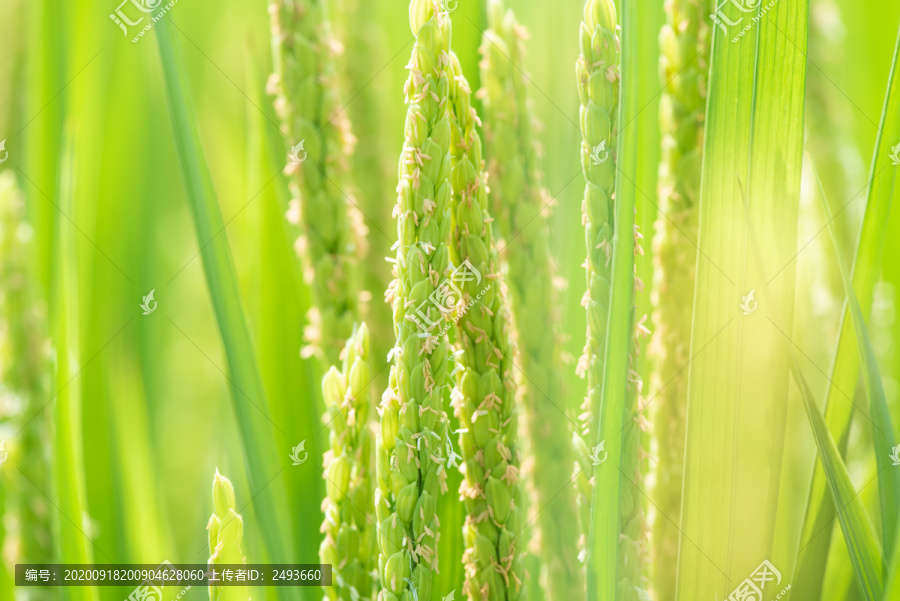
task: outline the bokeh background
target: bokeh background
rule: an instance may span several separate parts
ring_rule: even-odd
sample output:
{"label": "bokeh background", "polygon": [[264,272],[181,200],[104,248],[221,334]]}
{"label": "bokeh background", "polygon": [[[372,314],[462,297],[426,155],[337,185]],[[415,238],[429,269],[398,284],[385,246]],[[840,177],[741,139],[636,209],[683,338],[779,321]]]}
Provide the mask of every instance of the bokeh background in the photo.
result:
{"label": "bokeh background", "polygon": [[[0,402],[0,433],[11,459],[0,468],[3,495],[27,488],[59,527],[80,529],[97,563],[205,562],[208,553],[205,526],[212,510],[211,479],[217,468],[234,482],[245,522],[245,553],[256,562],[264,559],[236,419],[230,399],[226,362],[198,252],[209,241],[196,239],[164,92],[158,47],[152,31],[133,44],[109,18],[116,1],[0,0],[0,135],[9,154],[0,171],[21,190],[32,235],[25,260],[31,275],[37,323],[47,320],[54,271],[65,256],[72,276],[64,298],[71,335],[62,349],[73,359],[70,381],[51,381],[52,352],[46,338],[41,343],[47,367],[39,399],[21,398],[5,387]],[[179,0],[167,15],[181,49],[204,149],[226,225],[218,235],[228,238],[268,397],[263,407],[281,462],[270,475],[287,490],[298,562],[317,562],[322,495],[321,453],[326,434],[319,419],[321,365],[299,356],[309,296],[293,246],[298,232],[284,218],[289,196],[281,170],[288,156],[265,85],[272,68],[267,8],[264,1],[216,3],[199,0]],[[332,3],[335,33],[345,46],[340,62],[344,100],[358,141],[352,169],[352,194],[367,219],[369,248],[366,273],[377,391],[384,390],[386,355],[393,342],[388,308],[382,301],[391,266],[384,259],[395,236],[391,213],[405,111],[402,92],[411,45],[406,3],[395,0],[337,0]],[[830,196],[848,202],[865,185],[893,51],[900,5],[869,0],[812,0],[807,89],[807,149],[818,163]],[[561,297],[561,330],[566,333],[568,398],[559,400],[574,417],[584,388],[571,359],[580,355],[584,333],[581,206],[580,138],[574,70],[582,2],[519,0],[509,3],[531,34],[526,65],[534,109],[544,127],[539,131],[546,185],[554,199],[549,221],[560,274],[569,282]],[[80,397],[83,458],[59,457],[47,448],[48,465],[80,463],[85,483],[84,515],[58,515],[58,494],[46,478],[13,467],[22,415],[48,420],[60,393]],[[796,341],[817,365],[829,366],[843,297],[833,271],[821,269],[833,252],[827,235],[821,235],[798,257]],[[870,325],[895,420],[899,418],[898,392],[900,321],[895,317],[900,278],[900,211],[894,211]],[[656,218],[657,110],[661,82],[649,77],[642,82],[641,169],[638,221],[648,238]],[[453,16],[453,45],[476,89],[478,51],[485,22],[481,1],[460,0]],[[788,438],[795,461],[784,482],[797,484],[795,515],[801,517],[813,447],[800,403],[792,404],[788,427],[805,435]],[[641,0],[644,64],[653,65],[658,56],[654,35],[663,21],[661,0]],[[858,485],[871,476],[873,463],[862,447],[866,434],[853,430],[848,463]],[[799,241],[813,239],[823,222],[805,176]],[[860,193],[839,218],[840,229],[854,241],[866,195]],[[5,600],[18,548],[4,547],[0,595]],[[290,449],[303,440],[310,459],[302,466],[291,466]],[[153,289],[158,310],[144,316],[139,305]],[[98,588],[99,599],[122,599],[127,589]],[[650,283],[652,264],[646,257],[637,260],[643,281]],[[650,312],[649,292],[638,297],[638,313]],[[0,372],[23,357],[0,355]],[[828,382],[817,375],[810,383],[820,393]],[[206,590],[191,590],[186,599],[203,599]],[[56,589],[34,595],[72,595],[71,591]],[[304,598],[318,598],[320,592],[306,588]],[[61,235],[71,242],[56,253]]]}

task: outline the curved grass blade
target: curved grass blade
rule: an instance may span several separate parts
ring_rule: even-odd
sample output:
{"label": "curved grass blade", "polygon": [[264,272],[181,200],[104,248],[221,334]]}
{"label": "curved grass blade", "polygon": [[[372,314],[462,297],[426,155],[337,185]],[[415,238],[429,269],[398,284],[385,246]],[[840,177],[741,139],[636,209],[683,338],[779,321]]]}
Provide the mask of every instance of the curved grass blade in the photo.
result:
{"label": "curved grass blade", "polygon": [[[868,196],[852,270],[852,287],[866,318],[872,304],[875,284],[881,270],[881,260],[895,185],[896,169],[890,164],[891,144],[900,138],[900,120],[894,118],[900,111],[900,64],[898,60],[899,32],[872,161]],[[824,529],[831,520],[834,512],[822,467],[817,463],[814,468],[800,541],[801,548],[793,581],[795,589],[805,591],[804,599],[818,601],[822,594],[822,575],[826,568],[832,532],[831,528]],[[842,454],[846,449],[854,408],[841,391],[854,392],[859,375],[859,356],[856,350],[856,336],[852,327],[848,308],[844,309],[837,348],[829,377],[830,384],[825,402],[824,418]]]}
{"label": "curved grass blade", "polygon": [[[788,346],[790,353],[792,373],[800,391],[813,432],[815,442],[834,504],[840,508],[836,516],[842,529],[847,549],[860,592],[867,601],[874,601],[880,597],[883,581],[883,573],[879,564],[883,564],[883,556],[866,509],[866,504],[854,487],[834,441],[814,400],[814,396],[799,366],[793,344],[789,341]],[[773,312],[776,322],[769,318],[783,336],[787,337],[783,318],[768,289],[763,288],[760,302],[774,307]],[[755,229],[750,221],[749,226],[749,240],[757,265],[762,269],[761,245]],[[746,205],[748,220],[750,216],[749,205]]]}
{"label": "curved grass blade", "polygon": [[269,561],[290,562],[292,554],[285,540],[290,531],[282,479],[275,477],[280,469],[272,434],[273,424],[261,412],[267,409],[266,398],[246,318],[241,303],[235,271],[226,235],[219,235],[224,227],[211,177],[201,146],[197,126],[189,98],[183,66],[167,21],[163,18],[155,26],[163,70],[165,89],[177,147],[198,240],[202,246],[200,254],[227,360],[232,403],[240,430],[255,513],[261,527]]}
{"label": "curved grass blade", "polygon": [[881,601],[883,584],[883,555],[865,508],[855,489],[832,436],[819,409],[815,404],[812,392],[798,365],[796,357],[792,352],[793,362],[792,367],[813,432],[819,456],[834,503],[838,510],[837,515],[860,588],[866,601]]}
{"label": "curved grass blade", "polygon": [[881,376],[876,357],[860,305],[850,281],[850,277],[840,256],[840,238],[835,226],[819,174],[813,165],[813,171],[819,190],[830,233],[835,247],[839,269],[847,295],[847,302],[856,336],[867,394],[869,398],[869,409],[871,416],[872,433],[875,449],[881,515],[882,537],[881,541],[884,549],[893,549],[894,545],[893,539],[897,526],[897,512],[900,507],[900,472],[891,468],[889,449],[893,450],[896,440]]}

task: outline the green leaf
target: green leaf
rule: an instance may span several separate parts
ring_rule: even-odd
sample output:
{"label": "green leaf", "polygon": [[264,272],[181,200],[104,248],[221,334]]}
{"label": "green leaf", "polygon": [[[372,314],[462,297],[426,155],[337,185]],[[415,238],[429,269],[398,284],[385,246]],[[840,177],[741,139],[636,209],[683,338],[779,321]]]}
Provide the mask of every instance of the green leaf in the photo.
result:
{"label": "green leaf", "polygon": [[[53,405],[51,462],[54,486],[52,496],[58,500],[54,504],[58,510],[53,513],[54,539],[60,563],[86,564],[93,562],[93,551],[89,539],[84,533],[84,516],[88,515],[86,504],[85,466],[83,461],[82,408],[81,390],[77,378],[80,371],[78,347],[78,276],[76,247],[74,237],[75,226],[66,219],[55,219],[55,226],[50,323],[55,355],[55,367],[52,380],[52,390],[56,391]],[[64,132],[60,184],[60,208],[64,215],[72,214],[74,187],[74,141],[71,127]],[[63,598],[72,601],[94,601],[98,598],[96,586],[67,588]]]}
{"label": "green leaf", "polygon": [[[634,584],[633,575],[618,574],[620,533],[621,492],[623,486],[630,486],[620,468],[623,463],[625,437],[631,424],[630,384],[628,378],[634,307],[634,234],[636,189],[635,182],[639,153],[640,130],[635,126],[622,129],[617,140],[617,165],[612,251],[611,294],[607,324],[604,371],[599,414],[592,430],[599,433],[595,440],[605,441],[609,459],[594,468],[587,564],[587,599],[616,600],[620,579]],[[639,84],[636,59],[639,42],[635,3],[625,1],[621,17],[622,37],[620,94],[617,120],[621,123],[636,112]],[[626,428],[626,416],[630,419]]]}
{"label": "green leaf", "polygon": [[262,531],[268,557],[273,562],[289,562],[293,555],[286,542],[290,532],[283,482],[277,475],[287,459],[287,445],[282,454],[285,459],[278,460],[273,434],[274,425],[267,416],[268,406],[247,321],[241,304],[235,271],[226,237],[222,232],[224,227],[211,177],[201,146],[196,122],[191,105],[181,60],[166,19],[161,19],[155,25],[162,64],[165,89],[178,152],[198,240],[203,266],[227,360],[231,398],[242,438],[254,510]]}
{"label": "green leaf", "polygon": [[[268,181],[281,170],[275,159],[283,150],[283,139],[273,125],[275,117],[266,118],[270,103],[265,102],[260,78],[254,64],[254,54],[247,48],[247,81],[254,83],[247,92],[252,102],[246,106],[249,125],[248,138],[251,144],[248,180],[248,197],[258,193],[257,200],[261,232],[259,239],[259,303],[256,334],[259,341],[259,366],[273,421],[284,429],[292,446],[303,440],[310,457],[319,457],[322,453],[321,443],[316,438],[317,432],[323,437],[321,392],[314,373],[317,362],[301,360],[297,351],[304,345],[302,337],[303,319],[309,308],[308,295],[304,295],[298,259],[285,215],[286,203],[279,197],[277,183]],[[325,493],[323,480],[318,470],[292,470],[287,473],[287,499],[293,520],[295,552],[301,557],[320,542],[323,535],[319,532],[320,504]],[[305,397],[310,402],[296,402]]]}
{"label": "green leaf", "polygon": [[[890,161],[891,144],[900,138],[900,120],[894,118],[900,111],[900,82],[898,52],[900,45],[900,31],[898,37],[872,161],[868,196],[852,270],[852,287],[865,319],[872,304],[875,284],[881,270],[881,261],[894,191],[896,172]],[[796,589],[806,591],[803,598],[815,601],[821,599],[823,578],[829,552],[832,530],[826,527],[833,517],[834,509],[826,490],[825,475],[818,462],[814,468],[800,540],[801,548],[793,582]],[[830,384],[825,402],[824,415],[829,429],[835,438],[840,452],[845,454],[855,404],[846,399],[844,391],[851,395],[855,390],[859,375],[859,358],[854,330],[851,324],[849,309],[844,309],[837,348],[829,377]]]}
{"label": "green leaf", "polygon": [[[804,0],[779,0],[763,14],[761,3],[755,12],[743,13],[730,3],[721,8],[729,20],[741,23],[724,29],[714,25],[702,168],[697,268],[688,381],[688,416],[681,515],[677,588],[677,599],[710,599],[727,597],[736,583],[747,577],[772,550],[776,532],[787,403],[790,389],[789,357],[780,332],[766,320],[771,313],[793,314],[797,229],[802,153],[808,7]],[[761,300],[755,313],[743,314],[739,304],[753,290]],[[750,230],[760,232],[758,266],[750,259]],[[744,181],[747,187],[746,209],[740,187]],[[780,558],[771,558],[784,570]],[[678,522],[678,515],[664,518]]]}
{"label": "green leaf", "polygon": [[[895,532],[894,542],[894,546],[889,558],[888,574],[885,587],[883,601],[900,601],[900,532]],[[900,530],[900,521],[898,521],[898,530]]]}
{"label": "green leaf", "polygon": [[880,601],[883,588],[883,569],[884,559],[873,528],[861,499],[855,489],[832,436],[819,409],[815,404],[812,392],[794,356],[793,361],[794,377],[799,387],[812,429],[823,470],[835,504],[839,509],[837,516],[844,536],[861,591],[867,601]]}
{"label": "green leaf", "polygon": [[820,193],[828,225],[835,246],[839,269],[847,294],[847,300],[858,344],[868,398],[879,485],[879,496],[881,512],[882,544],[885,549],[893,549],[894,545],[893,539],[897,525],[897,512],[900,507],[900,472],[891,468],[890,453],[888,449],[893,450],[896,441],[890,413],[876,357],[860,305],[850,281],[850,277],[840,257],[840,242],[818,172],[812,167]]}
{"label": "green leaf", "polygon": [[[41,111],[41,117],[28,125],[28,139],[33,142],[27,146],[26,164],[28,176],[34,183],[31,189],[27,189],[34,214],[40,261],[41,281],[44,290],[50,290],[54,259],[54,248],[55,220],[61,218],[51,203],[46,202],[41,193],[55,199],[59,197],[61,193],[56,161],[46,159],[60,156],[68,93],[58,102],[49,103]],[[69,63],[66,57],[72,47],[67,43],[67,30],[64,23],[74,21],[68,6],[64,7],[51,0],[41,0],[26,4],[30,13],[25,17],[34,24],[27,32],[29,54],[40,58],[32,77],[27,78],[27,95],[33,98],[51,98],[62,90],[72,75],[67,67]]]}

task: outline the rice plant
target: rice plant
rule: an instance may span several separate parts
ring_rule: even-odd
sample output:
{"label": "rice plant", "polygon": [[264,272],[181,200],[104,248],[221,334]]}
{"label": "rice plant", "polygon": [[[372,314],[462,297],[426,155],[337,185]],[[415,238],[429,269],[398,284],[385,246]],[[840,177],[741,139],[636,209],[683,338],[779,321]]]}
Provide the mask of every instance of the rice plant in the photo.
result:
{"label": "rice plant", "polygon": [[333,577],[336,585],[327,591],[330,599],[373,599],[373,572],[376,547],[375,526],[372,516],[373,487],[371,474],[373,465],[373,436],[368,427],[369,419],[370,346],[369,333],[364,322],[346,342],[340,372],[333,366],[325,375],[322,385],[326,406],[330,445],[325,457],[326,497],[322,504],[324,517],[321,530],[326,534],[319,550],[320,561],[335,566]]}
{"label": "rice plant", "polygon": [[[661,513],[674,516],[680,513],[686,414],[687,379],[676,377],[690,357],[690,335],[696,263],[693,243],[697,238],[705,104],[711,30],[707,18],[709,9],[708,2],[675,2],[666,3],[666,23],[660,31],[660,75],[664,88],[659,113],[663,153],[660,168],[659,195],[660,205],[653,242],[654,273],[653,290],[656,309],[652,347],[657,363],[652,375],[651,387],[662,391],[654,406],[654,430],[657,436],[658,460],[657,502]],[[653,551],[654,583],[662,599],[673,599],[677,559],[677,527],[665,518],[654,523]],[[674,302],[660,302],[665,298]]]}
{"label": "rice plant", "polygon": [[[569,441],[570,419],[557,405],[564,394],[561,354],[561,334],[558,328],[559,277],[550,242],[550,234],[544,214],[549,195],[544,186],[536,136],[538,128],[529,98],[528,79],[523,70],[527,34],[511,9],[506,10],[501,0],[488,2],[488,28],[482,43],[482,69],[485,143],[484,152],[489,167],[491,208],[503,246],[510,306],[521,359],[521,370],[529,376],[520,380],[521,400],[533,461],[531,473],[527,474],[531,507],[545,507],[552,499],[560,510],[539,512],[529,550],[542,565],[540,586],[554,599],[564,599],[579,593],[583,584],[571,541],[575,539],[578,525],[568,518],[575,512],[575,490],[568,486],[573,459],[573,451]],[[542,316],[551,320],[550,327],[541,327]]]}
{"label": "rice plant", "polygon": [[376,470],[378,485],[374,502],[378,527],[380,600],[431,599],[439,549],[440,521],[436,514],[437,498],[447,490],[449,424],[442,400],[450,356],[444,331],[433,330],[443,307],[429,302],[449,269],[449,253],[445,242],[450,229],[450,155],[451,129],[449,109],[450,71],[449,51],[451,23],[433,1],[414,0],[409,6],[409,27],[415,38],[404,91],[407,108],[404,141],[398,167],[397,200],[392,213],[397,222],[396,256],[393,261],[395,279],[391,283],[384,299],[392,304],[395,340],[389,385],[379,405],[380,431],[376,439]]}
{"label": "rice plant", "polygon": [[[245,560],[242,549],[243,531],[243,520],[237,510],[234,487],[231,482],[216,470],[213,482],[212,493],[214,510],[207,525],[210,555],[208,563],[211,569],[221,565],[244,564]],[[209,601],[242,601],[249,598],[246,588],[242,586],[230,586],[209,582]]]}
{"label": "rice plant", "polygon": [[[897,292],[900,288],[900,212],[892,207],[900,156],[899,6],[838,0],[749,2],[597,0],[556,4],[494,0],[277,0],[216,6],[177,2],[0,2],[0,466],[0,599],[39,601],[248,601],[507,601],[900,600],[900,472]],[[94,580],[52,587],[38,564],[171,564],[322,566],[323,577],[289,586],[204,581],[184,589]]]}
{"label": "rice plant", "polygon": [[482,153],[482,142],[475,125],[480,121],[472,102],[472,94],[456,54],[449,56],[451,77],[450,97],[452,132],[450,149],[453,157],[451,172],[452,191],[451,211],[455,218],[451,235],[450,256],[459,267],[463,306],[459,308],[457,365],[452,404],[460,425],[460,442],[465,478],[459,491],[467,510],[464,532],[466,575],[465,591],[470,598],[496,599],[520,599],[525,597],[523,542],[518,536],[524,523],[519,482],[521,457],[517,439],[518,417],[513,357],[515,352],[505,290],[502,286],[494,287],[500,280],[499,263],[488,204],[487,174]]}
{"label": "rice plant", "polygon": [[281,120],[287,147],[291,148],[285,173],[291,176],[291,192],[293,196],[287,215],[291,222],[300,225],[303,233],[296,243],[297,250],[304,257],[304,278],[311,286],[315,304],[309,317],[305,335],[311,346],[304,353],[317,354],[333,364],[358,317],[359,288],[358,256],[364,236],[362,218],[345,190],[349,160],[354,141],[349,122],[341,106],[334,57],[336,41],[331,36],[325,1],[291,2],[270,3],[276,71],[269,80],[268,91],[275,96],[275,108]]}

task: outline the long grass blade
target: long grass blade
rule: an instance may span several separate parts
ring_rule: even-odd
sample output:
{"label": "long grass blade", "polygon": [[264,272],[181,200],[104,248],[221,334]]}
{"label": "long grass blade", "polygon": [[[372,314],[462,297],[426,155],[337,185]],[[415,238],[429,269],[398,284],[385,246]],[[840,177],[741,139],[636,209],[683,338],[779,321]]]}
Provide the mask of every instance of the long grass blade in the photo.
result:
{"label": "long grass blade", "polygon": [[197,126],[190,102],[181,60],[166,19],[162,19],[155,24],[165,83],[165,89],[174,131],[174,135],[198,240],[201,245],[201,258],[227,360],[231,397],[241,434],[255,513],[262,530],[269,559],[276,562],[290,561],[292,554],[285,541],[290,532],[282,480],[275,477],[280,469],[272,434],[275,426],[263,412],[267,411],[267,402],[247,321],[242,307],[233,263],[226,236],[221,234],[224,226],[212,181],[201,146]]}
{"label": "long grass blade", "polygon": [[[863,318],[867,318],[873,301],[874,287],[881,269],[881,261],[895,185],[896,171],[890,160],[891,147],[900,137],[900,121],[892,117],[900,113],[900,63],[897,58],[900,47],[900,31],[897,40],[875,148],[873,153],[867,202],[852,270],[852,286],[861,308]],[[822,597],[822,578],[828,558],[832,529],[826,527],[835,513],[828,491],[823,470],[817,461],[813,472],[800,540],[801,548],[793,581],[795,589],[805,591],[804,600],[817,601]],[[859,375],[859,358],[854,330],[852,326],[849,309],[844,309],[837,348],[829,376],[830,384],[825,402],[824,417],[841,453],[845,453],[855,405],[845,397],[854,392]]]}
{"label": "long grass blade", "polygon": [[840,238],[830,211],[822,182],[814,166],[813,171],[818,186],[828,225],[836,251],[836,258],[847,295],[847,303],[856,336],[866,389],[868,395],[879,485],[879,496],[881,515],[882,537],[881,541],[884,549],[894,549],[893,539],[897,525],[897,512],[900,507],[900,472],[891,468],[890,455],[894,448],[896,439],[884,387],[869,332],[862,314],[862,310],[850,281],[850,277],[840,256]]}
{"label": "long grass blade", "polygon": [[[56,366],[52,381],[53,390],[57,391],[53,403],[52,470],[57,510],[53,518],[55,537],[58,541],[58,556],[60,563],[91,563],[93,559],[91,542],[84,530],[83,516],[88,515],[86,504],[85,467],[83,459],[82,420],[80,388],[76,377],[79,371],[78,334],[78,299],[76,254],[73,227],[68,221],[57,219],[54,241],[53,290],[50,312]],[[71,214],[74,185],[74,160],[72,154],[72,131],[68,129],[63,139],[63,164],[60,187],[62,193],[60,201],[61,211]],[[98,598],[96,587],[90,586],[68,588],[65,597],[68,601],[94,601]]]}
{"label": "long grass blade", "polygon": [[[688,411],[676,599],[683,601],[726,596],[770,556],[775,536],[790,371],[782,334],[765,319],[774,312],[793,315],[794,277],[802,152],[807,4],[804,0],[788,0],[767,9],[766,14],[742,13],[731,3],[721,8],[729,22],[741,22],[731,28],[716,22],[714,30],[703,156],[696,283],[688,383]],[[756,268],[749,255],[751,229],[764,233],[757,245],[761,255]],[[746,210],[740,189],[741,181],[747,184]],[[765,292],[766,302],[751,301]],[[758,432],[768,433],[762,441]]]}
{"label": "long grass blade", "polygon": [[[261,232],[259,243],[259,271],[260,283],[258,329],[260,373],[269,401],[272,418],[285,432],[292,446],[306,440],[305,449],[312,458],[322,454],[322,444],[318,437],[325,439],[319,402],[297,402],[298,398],[319,399],[321,387],[314,382],[315,362],[301,360],[298,351],[303,344],[302,334],[303,318],[310,306],[309,299],[304,297],[299,265],[294,251],[288,222],[284,219],[285,203],[281,202],[275,185],[265,185],[280,169],[274,157],[282,154],[283,141],[259,108],[269,111],[260,85],[255,85],[247,92],[254,103],[247,106],[249,127],[248,137],[252,144],[248,169],[248,193],[252,195],[260,191],[257,199]],[[318,470],[291,470],[286,481],[288,505],[293,519],[295,552],[298,558],[307,557],[310,549],[316,547],[322,536],[318,526],[321,500],[326,492]],[[251,59],[247,59],[247,81],[260,82],[259,77]]]}
{"label": "long grass blade", "polygon": [[[462,531],[465,523],[466,515],[465,504],[459,502],[458,496],[451,494],[440,495],[437,504],[437,514],[444,532],[455,534],[441,537],[438,543],[438,551],[439,571],[434,575],[435,591],[458,591],[462,593],[465,579],[464,564],[461,560],[465,549],[463,537],[454,535]],[[449,491],[458,491],[464,478],[459,469],[447,470],[447,485]],[[451,417],[451,432],[460,429],[459,422],[455,417]],[[445,406],[450,406],[450,389],[448,388],[445,395],[444,402]],[[533,599],[531,590],[528,590],[529,598]]]}
{"label": "long grass blade", "polygon": [[[880,594],[882,583],[878,562],[884,562],[880,547],[866,510],[866,503],[860,493],[856,491],[831,435],[824,426],[824,419],[815,403],[813,394],[799,366],[793,342],[789,340],[792,373],[800,391],[813,432],[814,438],[834,502],[840,509],[837,516],[843,532],[850,561],[859,586],[858,591],[868,600],[877,599]],[[749,240],[755,261],[762,271],[762,253],[757,232],[750,222],[749,229]],[[784,320],[776,306],[773,312],[775,319],[768,318],[786,338]],[[759,302],[774,304],[768,290],[764,289]]]}
{"label": "long grass blade", "polygon": [[[900,601],[900,532],[895,532],[894,541],[894,546],[889,556],[886,557],[889,563],[887,571],[887,575],[883,598],[884,601]],[[898,531],[900,531],[900,521],[898,521]]]}
{"label": "long grass blade", "polygon": [[[55,220],[58,216],[54,207],[40,196],[42,192],[52,198],[59,198],[59,181],[56,161],[48,161],[46,157],[59,157],[61,146],[67,94],[63,94],[59,101],[48,104],[41,112],[41,118],[26,124],[29,142],[26,160],[29,177],[40,191],[28,190],[31,209],[36,216],[35,227],[40,259],[41,281],[45,292],[50,291],[53,268]],[[69,75],[66,71],[66,51],[67,31],[64,22],[72,22],[71,15],[64,14],[69,6],[62,6],[52,0],[42,0],[26,4],[30,12],[27,18],[31,25],[29,36],[33,45],[30,49],[31,56],[42,57],[33,70],[33,77],[28,78],[28,93],[31,98],[40,99],[26,110],[38,110],[37,102],[53,97],[63,88]]]}
{"label": "long grass blade", "polygon": [[[633,340],[635,271],[635,203],[637,192],[634,181],[637,168],[639,131],[635,126],[619,131],[616,151],[618,171],[616,175],[611,266],[611,289],[606,330],[605,359],[599,412],[592,427],[598,441],[605,441],[606,459],[594,468],[594,483],[591,507],[587,565],[587,598],[613,601],[623,587],[628,590],[627,598],[636,598],[643,585],[640,565],[633,554],[629,535],[635,528],[624,521],[637,513],[640,521],[641,493],[636,489],[633,444],[639,433],[634,424],[635,386],[630,380]],[[635,112],[639,82],[635,62],[639,39],[637,33],[636,2],[624,2],[621,20],[622,31],[621,76],[618,117],[620,123]],[[622,562],[621,557],[628,557],[632,561]]]}

